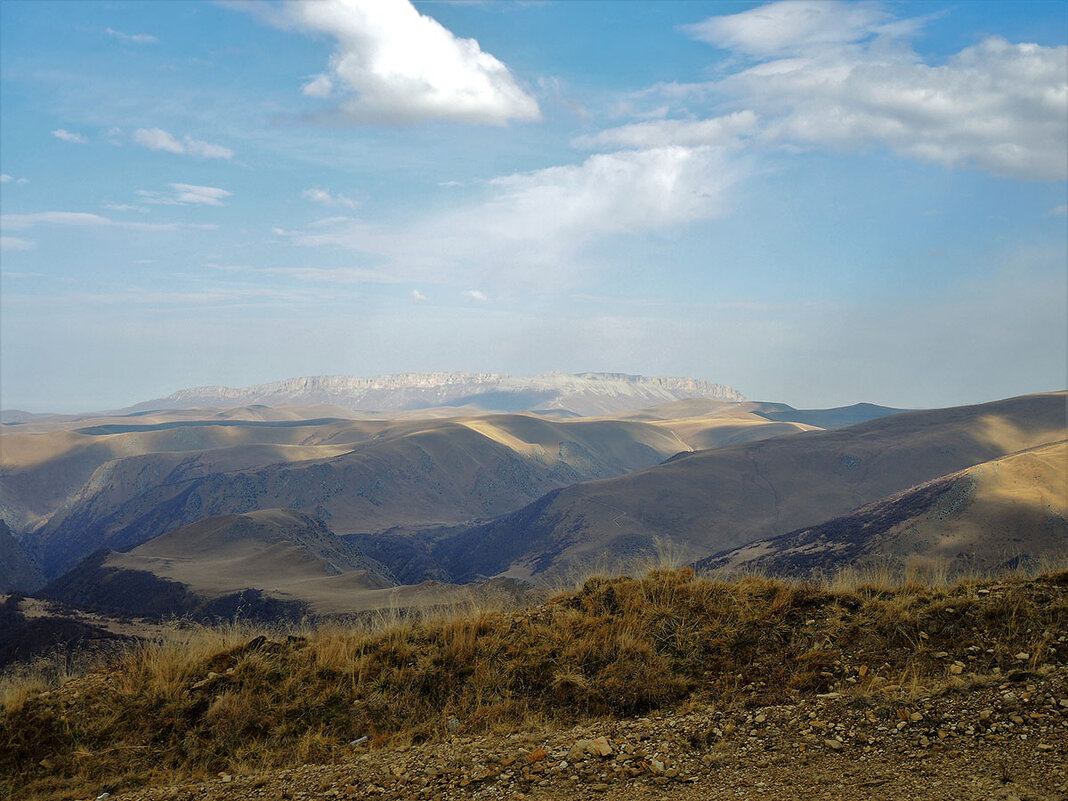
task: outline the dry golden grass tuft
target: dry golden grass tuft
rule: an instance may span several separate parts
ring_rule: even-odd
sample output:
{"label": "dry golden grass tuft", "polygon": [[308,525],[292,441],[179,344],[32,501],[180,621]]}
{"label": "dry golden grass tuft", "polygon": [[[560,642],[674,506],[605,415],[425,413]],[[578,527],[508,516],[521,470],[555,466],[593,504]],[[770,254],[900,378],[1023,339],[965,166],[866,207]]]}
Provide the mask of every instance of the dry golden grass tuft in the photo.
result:
{"label": "dry golden grass tuft", "polygon": [[[752,576],[733,581],[709,579],[684,568],[652,570],[642,578],[596,577],[536,608],[514,611],[473,596],[469,605],[411,615],[392,609],[355,627],[268,633],[240,627],[177,630],[166,641],[133,648],[113,665],[48,692],[29,685],[5,695],[0,717],[0,792],[47,800],[83,796],[102,786],[117,789],[222,771],[249,770],[334,759],[357,737],[368,736],[373,748],[449,737],[449,719],[459,720],[461,732],[513,731],[545,723],[569,723],[590,716],[631,715],[678,702],[755,707],[833,690],[855,694],[859,702],[874,703],[887,694],[977,680],[995,670],[1029,668],[1064,659],[1054,638],[1068,626],[1068,573],[941,584],[937,571],[901,580],[889,575],[841,576],[824,586]],[[950,670],[955,659],[967,669]]]}

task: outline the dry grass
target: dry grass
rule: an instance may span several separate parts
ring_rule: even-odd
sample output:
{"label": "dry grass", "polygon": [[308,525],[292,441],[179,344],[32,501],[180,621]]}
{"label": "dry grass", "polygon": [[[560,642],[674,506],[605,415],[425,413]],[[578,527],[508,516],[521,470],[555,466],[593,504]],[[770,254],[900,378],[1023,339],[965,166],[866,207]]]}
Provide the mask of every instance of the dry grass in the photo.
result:
{"label": "dry grass", "polygon": [[[176,630],[166,641],[132,649],[115,664],[48,693],[27,685],[0,712],[0,792],[41,799],[82,797],[103,786],[114,789],[219,771],[247,770],[335,758],[353,739],[366,734],[374,747],[447,737],[449,718],[461,720],[461,732],[514,730],[542,723],[568,723],[588,716],[629,715],[680,702],[754,706],[832,690],[849,690],[863,703],[875,703],[889,691],[906,694],[1020,665],[1013,655],[1026,650],[1034,663],[1062,658],[1051,647],[1068,624],[1068,573],[935,587],[868,576],[823,587],[751,576],[731,583],[698,577],[686,569],[652,571],[642,579],[597,577],[535,609],[513,612],[474,596],[466,607],[411,615],[393,609],[353,627],[267,634],[244,628]],[[960,678],[947,670],[954,658],[967,664]]]}

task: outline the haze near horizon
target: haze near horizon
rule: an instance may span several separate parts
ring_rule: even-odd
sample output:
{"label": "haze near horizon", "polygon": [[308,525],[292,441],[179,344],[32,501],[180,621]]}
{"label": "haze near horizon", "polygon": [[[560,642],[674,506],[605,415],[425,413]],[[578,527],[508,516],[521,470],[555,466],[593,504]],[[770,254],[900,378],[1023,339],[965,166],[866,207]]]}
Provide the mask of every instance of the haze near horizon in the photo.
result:
{"label": "haze near horizon", "polygon": [[1068,378],[1068,3],[770,2],[469,3],[350,0],[295,2],[7,2],[0,5],[0,407],[60,413],[119,408],[199,385],[241,387],[300,376],[452,371],[533,375],[551,371],[686,376],[732,386],[748,397],[815,409],[863,402],[927,409],[1065,388]]}

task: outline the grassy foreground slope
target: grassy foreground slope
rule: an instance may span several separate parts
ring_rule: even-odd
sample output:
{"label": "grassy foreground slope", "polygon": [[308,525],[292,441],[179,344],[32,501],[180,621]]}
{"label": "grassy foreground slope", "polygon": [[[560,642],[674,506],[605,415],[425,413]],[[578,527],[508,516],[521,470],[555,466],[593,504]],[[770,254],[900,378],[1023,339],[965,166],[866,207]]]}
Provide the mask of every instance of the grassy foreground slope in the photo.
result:
{"label": "grassy foreground slope", "polygon": [[[654,571],[643,578],[595,578],[537,608],[515,612],[475,609],[359,630],[327,629],[296,636],[194,631],[180,641],[142,646],[110,667],[50,692],[8,687],[0,714],[0,793],[28,799],[76,798],[139,786],[349,758],[352,742],[364,736],[373,751],[449,739],[454,732],[498,734],[651,713],[683,704],[740,713],[777,704],[802,704],[834,692],[855,698],[894,725],[898,695],[918,686],[960,691],[992,674],[1016,681],[1063,671],[1068,660],[1068,573],[935,588],[862,584],[836,591],[763,579],[725,582],[699,578],[686,569]],[[719,735],[710,730],[693,733],[691,748],[707,750]],[[666,770],[651,757],[640,764],[652,780]],[[825,734],[827,748],[841,749],[845,732],[836,740]]]}

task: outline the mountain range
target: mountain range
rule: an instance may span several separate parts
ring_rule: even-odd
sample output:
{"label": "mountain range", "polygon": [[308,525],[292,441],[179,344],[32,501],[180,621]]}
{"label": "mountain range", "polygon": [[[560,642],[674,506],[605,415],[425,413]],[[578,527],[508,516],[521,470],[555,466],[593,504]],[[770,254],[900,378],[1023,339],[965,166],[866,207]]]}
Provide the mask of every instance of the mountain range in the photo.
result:
{"label": "mountain range", "polygon": [[[596,374],[516,379],[443,375],[373,388],[374,379],[304,379],[242,390],[228,400],[302,400],[306,405],[204,406],[226,395],[202,390],[174,401],[198,406],[63,416],[34,415],[5,422],[0,441],[0,591],[37,591],[68,604],[149,616],[228,617],[239,612],[271,618],[348,614],[375,607],[437,603],[471,582],[553,583],[575,572],[626,567],[665,548],[702,568],[804,575],[875,561],[941,560],[957,569],[993,569],[1068,551],[1065,392],[1026,396],[973,406],[912,412],[867,404],[820,410],[798,410],[784,404],[713,397],[719,384]],[[435,402],[433,408],[377,411],[350,408],[359,394],[396,403]],[[504,404],[559,404],[537,412],[487,413],[475,404]],[[554,387],[555,396],[523,396],[538,387]],[[595,416],[577,416],[575,409],[603,409]],[[651,394],[670,399],[638,407]]]}

